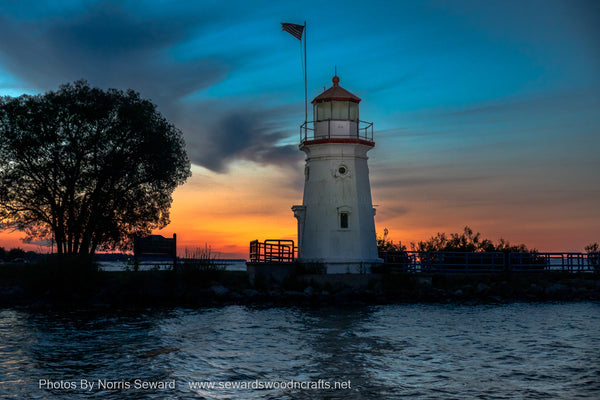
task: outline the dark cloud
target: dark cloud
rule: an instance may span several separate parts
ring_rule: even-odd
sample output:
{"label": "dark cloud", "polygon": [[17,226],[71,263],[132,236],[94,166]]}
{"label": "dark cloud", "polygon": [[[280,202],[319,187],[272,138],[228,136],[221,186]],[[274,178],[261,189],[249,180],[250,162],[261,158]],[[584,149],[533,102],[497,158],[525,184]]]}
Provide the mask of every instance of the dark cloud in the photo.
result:
{"label": "dark cloud", "polygon": [[303,155],[296,145],[282,144],[280,142],[288,137],[289,133],[266,124],[268,111],[242,107],[239,109],[227,112],[215,118],[212,122],[204,124],[205,128],[201,130],[195,129],[191,126],[187,130],[186,139],[189,157],[192,162],[215,171],[224,172],[228,163],[235,159],[243,159],[261,164],[272,164],[296,167],[297,163],[302,161]]}
{"label": "dark cloud", "polygon": [[61,47],[67,49],[77,48],[91,56],[101,55],[109,58],[129,57],[133,54],[140,54],[170,45],[185,38],[198,22],[188,16],[178,16],[176,25],[171,21],[172,16],[151,19],[143,17],[139,14],[134,14],[127,11],[118,3],[104,2],[87,10],[80,15],[59,20],[55,23],[49,22],[44,30],[51,38],[59,41]]}
{"label": "dark cloud", "polygon": [[55,245],[54,241],[50,239],[29,240],[26,238],[22,238],[20,239],[23,244],[39,246],[40,247],[51,247]]}
{"label": "dark cloud", "polygon": [[86,9],[77,15],[48,17],[34,20],[21,20],[5,15],[0,17],[0,48],[3,63],[15,76],[44,90],[56,88],[57,84],[84,78],[93,84],[107,87],[132,88],[156,101],[169,98],[173,101],[194,91],[210,85],[223,79],[229,67],[223,60],[211,58],[180,62],[165,57],[165,49],[189,38],[202,26],[203,20],[197,16],[174,16],[168,14],[145,18],[126,10],[116,2],[104,2]]}
{"label": "dark cloud", "polygon": [[215,171],[225,171],[228,163],[239,158],[263,164],[291,165],[303,157],[296,147],[279,143],[290,134],[268,124],[273,115],[260,109],[236,108],[236,99],[216,100],[208,107],[203,102],[191,102],[186,96],[211,86],[225,79],[227,73],[245,63],[247,57],[257,57],[248,48],[229,56],[222,46],[198,50],[203,54],[195,59],[186,51],[184,60],[176,59],[174,52],[177,47],[194,40],[214,28],[220,19],[232,17],[204,12],[200,9],[180,10],[165,8],[163,13],[155,10],[150,14],[130,10],[118,2],[108,1],[89,6],[66,15],[51,15],[30,19],[21,19],[7,12],[0,16],[0,62],[15,76],[41,90],[56,89],[59,84],[84,78],[95,86],[125,89],[132,88],[153,101],[170,121],[184,131],[189,156],[192,162]]}
{"label": "dark cloud", "polygon": [[405,206],[386,202],[380,205],[375,206],[377,211],[376,216],[377,220],[381,221],[385,221],[391,219],[409,214],[411,211],[411,209]]}

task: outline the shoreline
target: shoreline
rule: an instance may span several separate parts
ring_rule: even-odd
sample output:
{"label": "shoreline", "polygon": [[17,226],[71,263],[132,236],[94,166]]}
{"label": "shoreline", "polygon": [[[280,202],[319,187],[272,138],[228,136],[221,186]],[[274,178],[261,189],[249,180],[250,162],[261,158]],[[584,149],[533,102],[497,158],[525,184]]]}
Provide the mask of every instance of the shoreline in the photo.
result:
{"label": "shoreline", "polygon": [[488,304],[517,302],[600,301],[600,274],[543,272],[531,273],[461,274],[384,274],[296,275],[279,282],[260,280],[251,284],[245,271],[125,271],[121,272],[95,271],[71,268],[61,269],[38,266],[25,267],[2,266],[0,270],[0,308],[18,307],[35,309],[95,307],[107,308],[118,307],[211,307],[231,304],[272,307],[289,306],[358,306],[392,304],[434,303],[443,304]]}

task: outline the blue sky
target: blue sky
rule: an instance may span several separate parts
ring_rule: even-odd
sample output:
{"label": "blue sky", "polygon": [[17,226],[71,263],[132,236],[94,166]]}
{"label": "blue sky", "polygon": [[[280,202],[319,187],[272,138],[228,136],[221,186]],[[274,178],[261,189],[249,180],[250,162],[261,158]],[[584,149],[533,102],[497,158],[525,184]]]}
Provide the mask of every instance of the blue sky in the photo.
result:
{"label": "blue sky", "polygon": [[[241,167],[253,170],[252,179],[273,179],[274,185],[291,191],[272,205],[283,208],[292,235],[295,222],[285,202],[301,199],[303,154],[298,149],[298,127],[304,117],[304,97],[299,41],[281,29],[279,22],[307,23],[309,101],[329,85],[336,65],[341,86],[361,97],[361,119],[374,121],[376,148],[369,154],[374,203],[378,204],[377,230],[389,227],[393,238],[407,241],[425,238],[439,231],[460,231],[465,224],[491,238],[503,237],[544,249],[581,250],[585,244],[600,239],[600,2],[594,1],[286,1],[60,1],[0,0],[0,95],[31,94],[56,89],[60,84],[84,78],[97,87],[132,88],[156,103],[165,116],[184,132],[188,153],[195,167],[188,191],[197,188],[197,195],[210,193],[205,182],[236,182]],[[269,198],[279,195],[267,190],[263,195]],[[253,197],[252,193],[242,192],[239,197]]]}

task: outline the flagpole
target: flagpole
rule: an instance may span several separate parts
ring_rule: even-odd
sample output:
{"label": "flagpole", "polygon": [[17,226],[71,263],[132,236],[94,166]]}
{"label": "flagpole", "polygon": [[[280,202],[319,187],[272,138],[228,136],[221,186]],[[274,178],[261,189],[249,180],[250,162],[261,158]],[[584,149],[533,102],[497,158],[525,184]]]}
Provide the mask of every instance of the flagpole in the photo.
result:
{"label": "flagpole", "polygon": [[[308,112],[307,89],[307,49],[307,43],[306,28],[307,24],[305,19],[304,24],[305,25],[301,25],[290,23],[281,22],[282,30],[286,31],[296,38],[302,41],[302,35],[304,35],[304,52],[303,57],[304,65],[303,63],[304,71],[304,83],[305,105],[305,121],[303,125],[306,134],[308,118]],[[302,43],[301,45],[301,57],[302,55]]]}
{"label": "flagpole", "polygon": [[306,65],[307,67],[306,57],[307,59],[306,50],[306,43],[307,39],[306,26],[306,21],[304,21],[304,78],[305,100],[305,125],[306,127],[308,113],[307,112],[307,70]]}

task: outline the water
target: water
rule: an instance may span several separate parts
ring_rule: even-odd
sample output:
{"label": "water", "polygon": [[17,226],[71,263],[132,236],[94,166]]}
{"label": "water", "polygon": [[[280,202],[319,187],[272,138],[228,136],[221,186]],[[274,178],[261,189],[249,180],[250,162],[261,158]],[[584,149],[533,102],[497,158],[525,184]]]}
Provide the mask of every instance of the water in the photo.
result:
{"label": "water", "polygon": [[[403,305],[326,309],[281,308],[264,309],[239,306],[192,310],[184,309],[124,311],[89,311],[35,313],[19,310],[0,310],[0,399],[31,399],[127,398],[142,399],[472,399],[600,399],[600,303],[482,305],[472,306],[448,305]],[[225,389],[226,385],[295,384],[305,388]],[[133,387],[136,382],[157,385],[161,382],[175,387],[155,388]],[[107,386],[88,391],[81,387],[81,380]],[[310,385],[350,385],[341,389],[309,389]],[[200,387],[207,382],[222,385],[224,389]],[[39,387],[43,379],[58,387]]]}
{"label": "water", "polygon": [[[228,259],[217,259],[213,260],[216,265],[230,271],[246,271],[246,260]],[[98,264],[100,269],[104,271],[123,271],[133,269],[133,266],[132,262],[122,261],[99,261]],[[139,270],[151,270],[153,269],[168,270],[172,269],[172,261],[165,261],[162,263],[157,262],[139,265]]]}

